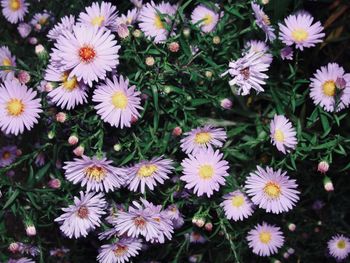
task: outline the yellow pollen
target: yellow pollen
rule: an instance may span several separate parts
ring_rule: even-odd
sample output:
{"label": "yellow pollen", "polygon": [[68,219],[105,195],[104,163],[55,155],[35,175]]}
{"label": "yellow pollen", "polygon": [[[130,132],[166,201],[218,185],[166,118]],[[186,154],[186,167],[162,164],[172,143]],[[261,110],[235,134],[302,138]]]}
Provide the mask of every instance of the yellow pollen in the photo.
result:
{"label": "yellow pollen", "polygon": [[337,243],[337,248],[342,249],[344,249],[346,246],[346,244],[344,240],[339,240]]}
{"label": "yellow pollen", "polygon": [[22,101],[23,100],[15,99],[11,99],[11,100],[7,102],[7,106],[6,108],[9,115],[14,116],[18,116],[22,114],[24,110],[24,105]]}
{"label": "yellow pollen", "polygon": [[266,14],[264,15],[263,16],[263,20],[266,25],[270,25],[271,24],[270,19]]}
{"label": "yellow pollen", "polygon": [[160,16],[158,15],[156,15],[155,18],[154,24],[157,29],[164,29],[164,25],[162,21]]}
{"label": "yellow pollen", "polygon": [[5,60],[4,58],[2,62],[3,66],[12,66],[11,60],[8,58],[5,58]]}
{"label": "yellow pollen", "polygon": [[47,22],[48,18],[47,17],[43,17],[41,18],[40,18],[38,22],[39,22],[40,25],[45,25]]}
{"label": "yellow pollen", "polygon": [[98,182],[102,181],[105,177],[107,172],[104,168],[99,166],[94,165],[85,169],[85,174],[88,179],[90,179],[94,180]]}
{"label": "yellow pollen", "polygon": [[269,197],[274,199],[279,197],[281,193],[281,189],[279,185],[277,183],[273,182],[268,182],[265,186],[263,190],[264,190],[265,194],[267,194]]}
{"label": "yellow pollen", "polygon": [[199,168],[199,176],[203,179],[211,179],[214,174],[214,170],[212,166],[210,165],[200,165]]}
{"label": "yellow pollen", "polygon": [[206,14],[204,17],[203,23],[206,25],[208,25],[212,24],[213,20],[213,16],[210,14]]}
{"label": "yellow pollen", "polygon": [[5,160],[9,159],[11,157],[11,153],[7,151],[6,151],[2,154],[2,158]]}
{"label": "yellow pollen", "polygon": [[271,240],[271,233],[269,232],[262,231],[259,235],[259,237],[260,241],[264,244],[268,244]]}
{"label": "yellow pollen", "polygon": [[128,248],[127,246],[120,245],[116,245],[118,246],[114,249],[114,252],[117,257],[121,257],[122,256],[127,252]]}
{"label": "yellow pollen", "polygon": [[195,143],[200,144],[204,144],[208,143],[211,139],[212,137],[210,133],[206,132],[200,132],[195,135]]}
{"label": "yellow pollen", "polygon": [[232,204],[234,207],[238,207],[237,208],[242,206],[245,202],[244,197],[241,195],[237,195],[233,197],[232,198]]}
{"label": "yellow pollen", "polygon": [[68,79],[69,74],[68,73],[64,73],[61,78],[62,80],[62,84],[65,89],[69,91],[71,91],[75,89],[78,85],[77,85],[78,83],[77,78],[75,76],[72,78]]}
{"label": "yellow pollen", "polygon": [[275,130],[274,139],[279,142],[283,142],[284,140],[284,133],[279,129],[277,129]]}
{"label": "yellow pollen", "polygon": [[125,109],[127,107],[128,103],[128,99],[124,92],[118,91],[117,92],[116,91],[112,97],[112,103],[115,107],[117,109]]}
{"label": "yellow pollen", "polygon": [[18,0],[10,0],[9,4],[9,8],[13,11],[16,11],[20,9],[21,5],[20,1]]}
{"label": "yellow pollen", "polygon": [[105,19],[105,17],[103,16],[98,16],[94,17],[91,21],[91,24],[95,26],[101,26]]}
{"label": "yellow pollen", "polygon": [[138,176],[141,177],[149,177],[153,175],[158,169],[158,167],[156,165],[152,164],[148,165],[142,165],[139,169],[137,173]]}
{"label": "yellow pollen", "polygon": [[308,37],[308,33],[305,29],[299,28],[300,29],[296,29],[292,31],[292,38],[295,40],[293,41],[300,42],[305,41]]}
{"label": "yellow pollen", "polygon": [[323,83],[325,84],[322,85],[323,89],[323,93],[327,96],[332,97],[335,95],[336,90],[336,86],[334,81],[333,80],[329,80]]}

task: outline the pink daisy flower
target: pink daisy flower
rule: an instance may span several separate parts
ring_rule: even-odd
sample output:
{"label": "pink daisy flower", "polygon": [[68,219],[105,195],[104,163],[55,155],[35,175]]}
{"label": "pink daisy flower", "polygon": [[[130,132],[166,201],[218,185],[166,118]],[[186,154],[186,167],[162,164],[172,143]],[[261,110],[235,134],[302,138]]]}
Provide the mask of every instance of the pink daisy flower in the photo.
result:
{"label": "pink daisy flower", "polygon": [[261,59],[263,62],[263,63],[271,65],[273,58],[271,53],[269,53],[269,48],[266,44],[265,42],[258,40],[251,40],[247,42],[246,41],[245,47],[246,51],[247,49],[249,54],[249,52],[261,53],[263,54]]}
{"label": "pink daisy flower", "polygon": [[[165,23],[171,26],[171,19],[167,16],[174,16],[177,10],[177,6],[168,3],[162,2],[157,5],[152,1],[148,3],[142,7],[139,17],[140,24],[139,25],[140,28],[149,39],[153,39],[154,43],[161,43],[165,42],[169,33],[166,28]],[[164,16],[165,21],[163,21],[159,13]]]}
{"label": "pink daisy flower", "polygon": [[115,6],[108,2],[101,2],[100,6],[98,2],[94,2],[91,6],[85,8],[85,12],[80,13],[79,18],[79,22],[85,24],[89,26],[94,26],[102,28],[106,28],[111,29],[112,25],[116,22],[117,16],[117,10]]}
{"label": "pink daisy flower", "polygon": [[2,131],[6,134],[12,134],[16,135],[23,133],[25,128],[30,131],[33,128],[34,124],[38,123],[39,113],[42,112],[41,108],[40,99],[35,99],[37,92],[32,89],[28,89],[25,85],[20,84],[16,79],[11,81],[5,81],[3,85],[0,86],[0,127]]}
{"label": "pink daisy flower", "polygon": [[207,33],[212,32],[215,28],[218,22],[219,18],[219,13],[216,12],[211,9],[208,8],[204,5],[198,5],[193,11],[191,15],[191,20],[192,24],[199,25],[199,26],[204,33]]}
{"label": "pink daisy flower", "polygon": [[10,23],[15,24],[19,22],[19,21],[23,21],[25,15],[28,11],[28,7],[29,5],[26,1],[22,0],[1,0],[2,12],[2,13],[5,17]]}
{"label": "pink daisy flower", "polygon": [[282,172],[280,169],[276,171],[269,167],[265,170],[259,166],[257,166],[257,171],[251,172],[249,177],[247,178],[245,188],[247,189],[247,193],[251,198],[253,203],[266,210],[266,212],[271,212],[277,214],[291,210],[299,200],[299,196],[300,192],[296,190],[297,186],[296,181],[297,180],[291,179],[287,176],[287,172]]}
{"label": "pink daisy flower", "polygon": [[274,32],[274,28],[271,25],[270,19],[259,5],[253,2],[251,4],[255,17],[256,21],[256,23],[264,32],[266,36],[266,40],[273,41],[276,39],[276,36]]}
{"label": "pink daisy flower", "polygon": [[106,73],[115,69],[119,62],[118,52],[120,48],[111,32],[98,27],[78,26],[73,26],[73,33],[66,31],[65,34],[60,36],[55,46],[57,50],[55,54],[61,60],[62,66],[62,70],[66,71],[71,70],[69,78],[76,76],[78,81],[82,80],[91,87],[93,81],[97,81],[100,79],[105,79]]}
{"label": "pink daisy flower", "polygon": [[76,106],[87,102],[87,98],[88,94],[87,95],[88,88],[82,81],[78,81],[76,76],[69,77],[70,73],[69,71],[65,71],[61,72],[51,65],[49,65],[45,73],[45,80],[52,82],[57,82],[58,86],[48,93],[48,95],[51,99],[52,102],[59,106],[63,109],[68,109],[66,110],[74,109]]}
{"label": "pink daisy flower", "polygon": [[142,240],[140,239],[132,238],[128,237],[124,237],[110,244],[103,245],[99,254],[97,257],[98,262],[103,263],[122,263],[129,262],[130,258],[133,257],[137,256],[142,247]]}
{"label": "pink daisy flower", "polygon": [[106,206],[106,202],[102,193],[88,193],[84,194],[81,190],[80,194],[80,198],[74,196],[74,204],[70,205],[66,208],[62,209],[64,213],[59,217],[54,220],[60,224],[61,224],[60,229],[67,237],[72,238],[74,235],[74,238],[85,237],[87,236],[89,231],[93,230],[100,225],[101,221],[101,216],[105,214],[104,210]]}
{"label": "pink daisy flower", "polygon": [[305,48],[313,47],[316,43],[320,43],[324,40],[321,39],[326,35],[322,32],[323,28],[319,21],[313,24],[312,24],[314,19],[311,15],[305,12],[301,12],[294,15],[290,15],[284,19],[284,25],[280,23],[279,24],[280,33],[279,38],[282,42],[288,46],[295,44],[296,48],[302,50]]}
{"label": "pink daisy flower", "polygon": [[17,156],[17,147],[13,145],[11,146],[6,146],[1,148],[0,151],[0,167],[5,167],[13,163],[15,160]]}
{"label": "pink daisy flower", "polygon": [[168,174],[174,169],[172,160],[161,157],[156,157],[149,161],[143,161],[131,167],[126,169],[128,189],[135,192],[140,188],[141,193],[145,193],[145,187],[147,186],[150,190],[154,190],[154,186],[158,183],[163,184],[165,180],[169,178]]}
{"label": "pink daisy flower", "polygon": [[140,105],[141,101],[140,92],[134,90],[137,88],[134,85],[129,87],[129,81],[120,76],[118,81],[117,76],[113,76],[113,80],[106,79],[106,83],[100,85],[95,89],[93,97],[93,101],[98,103],[95,107],[98,113],[105,122],[109,123],[113,126],[122,128],[126,127],[130,127],[133,117],[139,118],[141,116],[139,111],[143,109]]}
{"label": "pink daisy flower", "polygon": [[350,239],[342,235],[336,234],[338,235],[333,236],[329,242],[328,240],[328,248],[329,254],[335,258],[340,261],[346,259],[348,256],[350,252]]}
{"label": "pink daisy flower", "polygon": [[67,179],[75,184],[81,183],[81,186],[87,186],[87,191],[103,191],[107,192],[112,191],[124,184],[124,170],[122,169],[111,166],[112,161],[110,161],[105,158],[100,159],[96,157],[91,158],[83,155],[81,159],[75,158],[74,161],[66,162],[63,168],[65,171],[65,175]]}
{"label": "pink daisy flower", "polygon": [[66,31],[73,32],[73,27],[75,23],[75,17],[72,15],[68,15],[70,16],[65,16],[61,18],[60,22],[55,25],[48,33],[47,37],[52,40],[56,40]]}
{"label": "pink daisy flower", "polygon": [[258,224],[255,228],[248,232],[247,238],[249,247],[253,249],[253,253],[254,253],[260,256],[269,256],[277,253],[279,248],[283,246],[284,242],[284,238],[283,234],[280,230],[280,228],[273,225],[270,225],[264,222],[262,224]]}
{"label": "pink daisy flower", "polygon": [[203,127],[198,127],[193,129],[189,132],[184,133],[184,137],[181,141],[181,149],[187,154],[191,154],[189,153],[195,154],[201,150],[204,149],[216,147],[218,148],[222,147],[227,138],[226,131],[221,128],[216,128],[210,125],[206,125]]}
{"label": "pink daisy flower", "polygon": [[[345,74],[344,69],[335,63],[330,63],[326,66],[320,68],[322,69],[318,69],[311,80],[310,89],[311,87],[310,95],[315,105],[320,105],[324,110],[329,112],[338,111],[348,107],[350,103],[350,74]],[[341,82],[345,82],[342,86]]]}
{"label": "pink daisy flower", "polygon": [[187,158],[182,161],[181,165],[183,169],[183,175],[179,178],[186,183],[185,188],[190,189],[194,188],[194,192],[197,196],[201,196],[205,193],[209,198],[213,193],[214,191],[218,191],[221,185],[225,184],[225,177],[229,175],[226,171],[229,169],[228,162],[224,160],[222,160],[223,154],[220,154],[218,150],[214,151],[211,147],[198,152],[194,155],[190,154]]}
{"label": "pink daisy flower", "polygon": [[222,198],[226,199],[220,204],[223,208],[225,212],[227,219],[231,219],[235,221],[243,220],[247,218],[253,214],[253,205],[247,196],[239,190],[237,190],[228,194],[227,194]]}
{"label": "pink daisy flower", "polygon": [[257,93],[265,91],[261,86],[266,84],[265,80],[269,76],[263,72],[269,71],[270,64],[266,63],[266,58],[263,52],[259,52],[257,53],[253,51],[250,51],[235,61],[231,61],[229,64],[229,69],[220,76],[224,76],[228,74],[233,78],[229,82],[229,86],[238,86],[237,91],[237,95],[248,95],[253,88]]}
{"label": "pink daisy flower", "polygon": [[[16,59],[14,55],[13,57],[7,46],[1,46],[0,49],[0,66],[11,67],[16,67],[16,63],[15,61]],[[14,77],[15,71],[11,69],[0,69],[0,77],[3,81],[8,80],[12,80]]]}
{"label": "pink daisy flower", "polygon": [[285,116],[281,115],[275,115],[273,120],[271,121],[270,126],[270,134],[271,142],[276,146],[278,150],[285,154],[296,148],[297,143],[296,132],[295,128],[293,127],[291,123]]}

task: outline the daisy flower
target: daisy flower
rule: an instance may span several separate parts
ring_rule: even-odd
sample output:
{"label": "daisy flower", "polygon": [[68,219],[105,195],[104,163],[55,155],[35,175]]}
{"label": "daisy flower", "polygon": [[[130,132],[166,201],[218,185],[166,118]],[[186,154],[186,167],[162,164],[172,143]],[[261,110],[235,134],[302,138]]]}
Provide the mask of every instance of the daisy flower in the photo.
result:
{"label": "daisy flower", "polygon": [[191,15],[191,20],[192,24],[198,24],[203,32],[206,33],[212,32],[215,28],[218,22],[219,18],[219,14],[211,9],[208,8],[204,5],[198,5],[193,11]]}
{"label": "daisy flower", "polygon": [[328,246],[329,254],[335,258],[340,261],[346,259],[348,256],[350,252],[350,239],[346,237],[343,235],[334,235],[330,241],[328,241]]}
{"label": "daisy flower", "polygon": [[161,157],[156,157],[149,161],[143,161],[129,168],[127,168],[126,173],[128,189],[135,192],[140,188],[141,193],[145,193],[145,187],[147,186],[150,190],[154,190],[154,186],[158,183],[163,184],[165,180],[169,178],[168,174],[174,169],[172,160]]}
{"label": "daisy flower", "polygon": [[234,191],[228,194],[223,197],[225,200],[220,204],[223,208],[225,212],[226,217],[235,221],[243,220],[247,218],[253,214],[253,205],[249,199],[239,190]]}
{"label": "daisy flower", "polygon": [[186,183],[185,188],[190,189],[194,188],[194,192],[197,196],[201,196],[205,193],[209,198],[213,193],[214,191],[218,191],[221,185],[225,184],[225,177],[229,175],[227,172],[228,168],[229,170],[228,161],[222,160],[223,154],[220,154],[218,150],[214,151],[211,147],[200,151],[194,155],[190,154],[187,158],[182,161],[181,165],[183,169],[183,175],[179,178]]}
{"label": "daisy flower", "polygon": [[270,65],[272,62],[273,58],[271,53],[269,53],[269,47],[267,46],[265,42],[258,40],[251,40],[247,42],[246,41],[245,48],[247,51],[247,53],[252,52],[258,53],[262,53],[263,54],[261,60],[266,64]]}
{"label": "daisy flower", "polygon": [[47,37],[52,40],[57,40],[63,33],[66,30],[72,33],[74,24],[75,24],[75,17],[71,15],[67,16],[65,16],[61,18],[60,22],[55,25],[48,33]]}
{"label": "daisy flower", "polygon": [[[14,55],[13,57],[7,46],[1,46],[0,49],[0,66],[12,67],[16,67],[16,63],[15,61],[16,59]],[[3,81],[8,80],[12,80],[14,77],[15,71],[11,69],[0,69],[0,77]]]}
{"label": "daisy flower", "polygon": [[181,149],[187,154],[191,154],[189,153],[195,154],[201,150],[204,149],[216,147],[218,148],[222,147],[227,138],[226,131],[221,128],[216,128],[210,125],[206,125],[203,127],[198,127],[193,129],[189,132],[184,133],[184,137],[181,141]]}
{"label": "daisy flower", "polygon": [[[139,9],[135,8],[134,8],[130,10],[129,9],[126,15],[124,14],[117,18],[117,25],[123,24],[128,25],[126,26],[132,25],[138,21],[139,11],[140,13]],[[114,31],[116,30],[111,30]]]}
{"label": "daisy flower", "polygon": [[106,73],[115,69],[119,62],[118,52],[120,48],[111,32],[102,28],[85,26],[74,26],[72,33],[67,31],[59,37],[55,46],[57,50],[55,54],[61,60],[62,66],[62,70],[66,71],[70,70],[69,78],[76,76],[78,81],[82,80],[91,87],[93,81],[98,81],[98,79],[105,79]]}
{"label": "daisy flower", "polygon": [[26,85],[22,85],[16,80],[9,81],[5,81],[4,84],[0,86],[0,127],[2,131],[6,134],[12,134],[17,135],[23,133],[25,128],[30,131],[33,128],[34,124],[38,123],[39,113],[42,112],[41,108],[40,99],[35,99],[37,92],[32,89],[27,89]]}
{"label": "daisy flower", "polygon": [[80,13],[79,18],[79,22],[85,24],[89,26],[94,26],[102,28],[106,28],[111,29],[111,26],[116,22],[117,16],[117,10],[115,6],[108,2],[102,2],[100,6],[98,2],[94,2],[91,6],[85,8],[85,12]]}
{"label": "daisy flower", "polygon": [[281,115],[275,115],[273,120],[271,121],[270,126],[270,134],[271,142],[276,146],[278,150],[285,154],[296,148],[297,143],[296,132],[295,128],[293,127],[291,123],[285,116]]}
{"label": "daisy flower", "polygon": [[13,163],[17,156],[17,147],[15,146],[5,146],[0,149],[0,167],[4,167],[9,165]]}
{"label": "daisy flower", "polygon": [[[322,69],[318,69],[311,80],[310,89],[311,87],[310,95],[315,105],[319,105],[326,111],[331,112],[335,111],[339,111],[349,106],[350,102],[350,74],[345,74],[344,69],[335,63],[330,63],[326,66],[320,68]],[[342,86],[341,82],[345,82]]]}
{"label": "daisy flower", "polygon": [[166,210],[165,211],[167,217],[172,221],[174,229],[178,229],[179,228],[184,224],[184,220],[183,216],[180,212],[176,204],[171,204],[173,205],[168,206]]}
{"label": "daisy flower", "polygon": [[129,262],[130,257],[134,257],[139,254],[139,250],[141,250],[142,246],[142,240],[140,239],[125,237],[123,237],[117,241],[110,244],[103,245],[99,254],[97,257],[98,262],[103,263],[120,263]]}
{"label": "daisy flower", "polygon": [[26,38],[30,33],[32,29],[32,26],[27,23],[20,23],[17,28],[17,29],[19,33],[22,38]]}
{"label": "daisy flower", "polygon": [[313,24],[312,24],[314,19],[311,15],[305,12],[301,12],[297,14],[291,15],[284,19],[284,25],[280,23],[279,24],[280,33],[279,38],[282,42],[288,46],[295,44],[296,48],[302,50],[305,48],[313,47],[316,43],[320,43],[324,40],[321,39],[326,35],[322,32],[323,28],[319,21]]}
{"label": "daisy flower", "polygon": [[65,162],[65,166],[63,168],[65,171],[65,177],[74,184],[81,183],[81,186],[87,186],[87,191],[103,191],[108,192],[120,187],[124,182],[124,170],[122,169],[111,166],[112,161],[108,160],[105,158],[100,159],[96,157],[91,158],[83,155],[81,159],[75,157],[74,161]]}
{"label": "daisy flower", "polygon": [[280,169],[276,171],[267,166],[265,170],[257,165],[257,171],[251,172],[249,177],[247,178],[245,188],[247,189],[247,193],[251,198],[253,203],[266,210],[266,212],[271,212],[277,214],[291,210],[295,205],[296,202],[299,201],[299,196],[300,192],[296,189],[297,187],[296,180],[290,178],[286,174],[286,172],[282,172]]}
{"label": "daisy flower", "polygon": [[134,85],[129,87],[129,81],[120,76],[118,81],[117,76],[113,76],[113,80],[107,79],[105,83],[100,85],[95,89],[92,101],[99,103],[95,107],[98,113],[105,122],[109,123],[113,126],[122,128],[126,127],[130,127],[133,117],[139,118],[141,116],[139,111],[143,109],[140,105],[141,101],[140,92],[134,90],[137,88]]}
{"label": "daisy flower", "polygon": [[258,93],[265,90],[261,86],[266,84],[265,80],[269,76],[263,72],[268,71],[270,65],[266,63],[266,58],[263,52],[256,52],[252,51],[245,54],[240,58],[235,61],[231,61],[229,64],[229,69],[220,76],[224,76],[228,74],[233,78],[229,82],[229,86],[239,86],[237,91],[238,95],[248,95],[253,88]]}
{"label": "daisy flower", "polygon": [[284,238],[283,234],[280,230],[280,228],[273,225],[270,225],[264,222],[255,226],[255,228],[248,232],[247,238],[249,247],[253,249],[253,253],[254,253],[260,256],[269,256],[277,253],[279,248],[283,246],[284,242]]}
{"label": "daisy flower", "polygon": [[70,72],[66,71],[61,72],[51,65],[49,65],[46,71],[45,76],[45,80],[52,82],[58,82],[58,86],[48,93],[48,95],[51,99],[52,102],[59,106],[63,109],[68,109],[66,110],[74,109],[76,106],[87,102],[87,94],[88,88],[82,81],[78,81],[76,76],[69,78]]}
{"label": "daisy flower", "polygon": [[270,19],[259,5],[253,2],[251,4],[254,14],[256,20],[256,24],[263,30],[266,36],[266,40],[273,41],[276,39],[276,36],[274,32],[274,28],[271,25]]}
{"label": "daisy flower", "polygon": [[[148,3],[142,7],[139,17],[140,24],[139,25],[140,28],[149,39],[153,39],[154,43],[161,43],[165,42],[169,33],[166,28],[165,22],[170,28],[171,24],[171,19],[167,16],[174,16],[177,10],[177,7],[168,3],[162,2],[157,5],[152,1]],[[165,21],[164,22],[159,14],[162,14]]]}
{"label": "daisy flower", "polygon": [[34,28],[36,31],[40,31],[43,27],[48,25],[50,21],[50,19],[52,15],[46,10],[45,10],[41,13],[36,13],[30,22],[30,23]]}
{"label": "daisy flower", "polygon": [[23,21],[25,15],[28,11],[28,8],[29,4],[24,0],[1,0],[2,12],[2,13],[5,17],[10,23],[15,24],[19,22],[19,21]]}
{"label": "daisy flower", "polygon": [[74,235],[74,238],[85,237],[87,236],[89,231],[93,230],[100,225],[101,221],[101,216],[105,214],[104,210],[106,206],[106,202],[102,193],[88,193],[84,194],[81,190],[80,192],[80,198],[74,196],[74,204],[70,205],[66,208],[62,209],[64,213],[59,217],[54,220],[60,224],[61,224],[60,229],[67,237],[72,238]]}

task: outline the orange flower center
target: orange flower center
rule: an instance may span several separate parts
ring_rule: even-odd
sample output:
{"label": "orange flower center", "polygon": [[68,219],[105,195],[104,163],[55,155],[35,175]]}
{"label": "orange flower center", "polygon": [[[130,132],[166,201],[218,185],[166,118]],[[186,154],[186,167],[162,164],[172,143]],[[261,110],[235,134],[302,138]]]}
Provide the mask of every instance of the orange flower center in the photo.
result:
{"label": "orange flower center", "polygon": [[142,229],[145,227],[146,223],[145,219],[143,217],[139,216],[135,218],[134,221],[135,226]]}
{"label": "orange flower center", "polygon": [[105,177],[107,172],[104,168],[99,166],[94,165],[85,169],[85,175],[90,179],[94,180],[98,182],[102,181]]}
{"label": "orange flower center", "polygon": [[118,257],[122,256],[127,252],[128,248],[127,246],[119,245],[117,245],[117,246],[114,250],[115,255]]}
{"label": "orange flower center", "polygon": [[82,218],[83,219],[87,218],[89,213],[88,208],[86,206],[82,206],[78,209],[77,213],[78,217]]}
{"label": "orange flower center", "polygon": [[7,151],[6,151],[2,154],[2,158],[5,160],[9,159],[11,157],[11,153]]}
{"label": "orange flower center", "polygon": [[9,3],[9,7],[12,11],[16,11],[20,9],[21,8],[21,4],[19,0],[10,0]]}
{"label": "orange flower center", "polygon": [[89,63],[93,61],[96,56],[96,52],[95,51],[92,47],[85,45],[79,49],[79,56],[82,62],[87,63]]}

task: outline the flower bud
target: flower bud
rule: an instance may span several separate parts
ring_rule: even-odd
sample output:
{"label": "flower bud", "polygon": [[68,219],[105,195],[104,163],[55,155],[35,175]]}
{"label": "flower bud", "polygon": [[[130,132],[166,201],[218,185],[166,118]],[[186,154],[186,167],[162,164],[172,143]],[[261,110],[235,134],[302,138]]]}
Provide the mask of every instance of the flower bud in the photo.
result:
{"label": "flower bud", "polygon": [[155,63],[155,61],[153,57],[152,56],[148,56],[150,57],[147,57],[145,62],[147,66],[152,67]]}
{"label": "flower bud", "polygon": [[52,179],[48,182],[48,186],[53,189],[59,189],[61,186],[61,181],[59,179],[55,178],[53,179]]}
{"label": "flower bud", "polygon": [[288,259],[290,255],[288,254],[290,253],[287,252],[283,253],[283,257],[286,259]]}
{"label": "flower bud", "polygon": [[119,144],[115,144],[113,147],[114,151],[119,152],[122,148],[123,147]]}
{"label": "flower bud", "polygon": [[296,229],[296,225],[293,223],[289,223],[288,225],[288,229],[292,232],[294,232]]}
{"label": "flower bud", "polygon": [[30,25],[27,23],[20,23],[17,28],[17,29],[19,33],[22,38],[26,38],[30,33],[32,29]]}
{"label": "flower bud", "polygon": [[26,226],[26,232],[27,236],[35,236],[36,234],[36,229],[34,225],[30,223],[27,225]]}
{"label": "flower bud", "polygon": [[68,143],[71,145],[75,145],[79,142],[79,138],[74,134],[72,134],[68,139]]}
{"label": "flower bud", "polygon": [[67,117],[66,113],[62,112],[58,112],[60,113],[57,113],[55,117],[57,122],[62,123],[64,123],[66,121]]}
{"label": "flower bud", "polygon": [[14,254],[18,252],[20,248],[20,246],[17,242],[13,242],[9,245],[8,250],[13,253],[14,253]]}
{"label": "flower bud", "polygon": [[264,6],[265,5],[269,3],[269,0],[261,0],[261,2]]}
{"label": "flower bud", "polygon": [[51,82],[47,82],[44,86],[44,90],[47,92],[49,92],[53,90],[53,84]]}
{"label": "flower bud", "polygon": [[213,74],[212,72],[207,70],[206,72],[205,70],[205,75],[208,79],[212,78]]}
{"label": "flower bud", "polygon": [[213,39],[213,43],[216,45],[220,44],[221,40],[219,36],[214,36]]}
{"label": "flower bud", "polygon": [[124,39],[124,38],[128,37],[130,33],[129,34],[129,30],[126,24],[121,24],[117,26],[117,33],[119,37]]}
{"label": "flower bud", "polygon": [[55,132],[53,131],[49,131],[48,133],[48,137],[49,139],[53,139],[55,136]]}
{"label": "flower bud", "polygon": [[295,253],[295,250],[292,248],[288,248],[287,252],[291,255]]}
{"label": "flower bud", "polygon": [[283,61],[284,60],[292,60],[293,58],[293,53],[294,53],[292,48],[289,46],[286,47],[282,49],[281,48],[280,55]]}
{"label": "flower bud", "polygon": [[40,45],[36,45],[35,48],[35,52],[37,55],[41,55],[45,53],[46,51],[43,45],[39,44]]}
{"label": "flower bud", "polygon": [[334,187],[332,182],[330,178],[329,177],[325,177],[323,182],[324,184],[324,188],[327,192],[331,192],[334,191]]}
{"label": "flower bud", "polygon": [[138,29],[136,29],[135,31],[134,29],[133,36],[136,38],[140,38],[142,35],[142,31]]}
{"label": "flower bud", "polygon": [[201,228],[205,225],[205,219],[202,217],[194,216],[192,220],[192,223],[198,227]]}
{"label": "flower bud", "polygon": [[329,163],[326,161],[321,161],[320,163],[319,161],[318,168],[318,172],[323,173],[321,174],[325,174],[329,169]]}
{"label": "flower bud", "polygon": [[183,34],[186,38],[190,37],[191,31],[189,28],[184,28],[182,32]]}
{"label": "flower bud", "polygon": [[343,78],[339,78],[339,76],[336,80],[336,86],[339,90],[343,90],[346,86],[346,80]]}
{"label": "flower bud", "polygon": [[169,51],[173,52],[174,53],[178,52],[180,47],[179,43],[177,42],[171,42],[168,46]]}
{"label": "flower bud", "polygon": [[213,228],[213,224],[211,222],[207,222],[204,227],[205,227],[205,229],[206,231],[211,232]]}
{"label": "flower bud", "polygon": [[26,71],[23,70],[19,71],[19,72],[17,77],[20,83],[22,84],[26,84],[30,81],[31,77],[30,79],[30,74]]}
{"label": "flower bud", "polygon": [[226,98],[225,98],[223,99],[222,99],[220,103],[221,107],[228,110],[232,108],[232,101],[230,99]]}
{"label": "flower bud", "polygon": [[38,41],[36,37],[33,37],[29,38],[29,43],[33,45],[35,45],[39,42]]}
{"label": "flower bud", "polygon": [[172,135],[176,137],[176,136],[180,136],[182,134],[182,130],[181,127],[178,126],[174,128],[172,132]]}
{"label": "flower bud", "polygon": [[131,124],[135,124],[138,120],[138,118],[136,116],[132,115],[131,120]]}
{"label": "flower bud", "polygon": [[83,146],[81,145],[80,145],[74,149],[73,152],[76,156],[80,157],[84,154],[84,150],[85,150]]}

